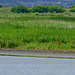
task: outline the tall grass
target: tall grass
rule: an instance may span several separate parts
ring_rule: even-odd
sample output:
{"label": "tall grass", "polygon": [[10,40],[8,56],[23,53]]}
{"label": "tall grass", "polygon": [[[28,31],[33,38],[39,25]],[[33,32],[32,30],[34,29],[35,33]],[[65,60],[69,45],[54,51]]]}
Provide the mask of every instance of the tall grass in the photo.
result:
{"label": "tall grass", "polygon": [[53,16],[25,16],[24,14],[22,15],[17,14],[19,15],[15,16],[17,15],[10,15],[9,17],[3,16],[0,17],[0,47],[3,48],[15,48],[30,49],[30,48],[33,49],[39,49],[39,50],[43,49],[47,50],[46,49],[48,50],[53,49],[75,49],[75,17],[69,17]]}

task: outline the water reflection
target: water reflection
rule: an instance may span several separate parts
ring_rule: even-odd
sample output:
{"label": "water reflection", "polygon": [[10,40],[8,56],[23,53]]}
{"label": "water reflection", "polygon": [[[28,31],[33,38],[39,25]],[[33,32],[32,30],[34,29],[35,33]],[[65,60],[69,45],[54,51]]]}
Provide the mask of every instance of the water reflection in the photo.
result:
{"label": "water reflection", "polygon": [[75,59],[59,59],[45,58],[32,58],[28,57],[30,58],[26,57],[12,57],[4,56],[0,56],[0,75],[75,75]]}

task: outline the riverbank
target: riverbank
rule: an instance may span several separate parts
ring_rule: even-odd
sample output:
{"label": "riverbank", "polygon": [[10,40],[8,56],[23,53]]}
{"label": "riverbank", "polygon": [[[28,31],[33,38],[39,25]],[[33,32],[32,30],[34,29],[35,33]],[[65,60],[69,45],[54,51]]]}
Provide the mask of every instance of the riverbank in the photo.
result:
{"label": "riverbank", "polygon": [[73,53],[50,53],[42,52],[44,53],[40,52],[31,52],[19,51],[13,50],[15,51],[11,50],[8,51],[4,50],[0,50],[0,56],[11,56],[24,57],[32,57],[45,58],[64,58],[71,59],[75,59],[75,54]]}

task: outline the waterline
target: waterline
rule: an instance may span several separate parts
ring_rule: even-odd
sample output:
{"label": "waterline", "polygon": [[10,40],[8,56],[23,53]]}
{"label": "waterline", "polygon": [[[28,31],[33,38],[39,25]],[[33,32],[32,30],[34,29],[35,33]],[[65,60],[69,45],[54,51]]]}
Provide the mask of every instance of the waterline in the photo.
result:
{"label": "waterline", "polygon": [[17,55],[5,54],[0,54],[0,56],[10,56],[23,57],[30,57],[43,58],[53,58],[66,59],[75,59],[75,57],[58,57],[46,56],[35,56],[31,55],[33,56],[29,55]]}

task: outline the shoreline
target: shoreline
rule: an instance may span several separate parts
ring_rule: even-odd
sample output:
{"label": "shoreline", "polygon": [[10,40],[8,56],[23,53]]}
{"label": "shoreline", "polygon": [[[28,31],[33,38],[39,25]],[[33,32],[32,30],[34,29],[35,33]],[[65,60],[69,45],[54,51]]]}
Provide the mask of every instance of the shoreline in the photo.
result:
{"label": "shoreline", "polygon": [[47,53],[65,53],[70,54],[68,53],[75,54],[75,50],[62,50],[64,49],[56,50],[43,50],[31,49],[22,49],[10,48],[0,48],[0,51],[17,51],[30,52],[36,52],[40,53],[38,52]]}
{"label": "shoreline", "polygon": [[0,50],[0,56],[11,56],[24,57],[32,57],[45,58],[60,58],[71,59],[75,59],[75,54],[73,53],[53,53],[39,52],[29,52],[23,51],[19,51],[13,50],[15,51],[11,50]]}

